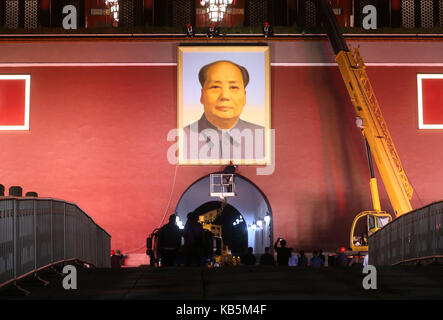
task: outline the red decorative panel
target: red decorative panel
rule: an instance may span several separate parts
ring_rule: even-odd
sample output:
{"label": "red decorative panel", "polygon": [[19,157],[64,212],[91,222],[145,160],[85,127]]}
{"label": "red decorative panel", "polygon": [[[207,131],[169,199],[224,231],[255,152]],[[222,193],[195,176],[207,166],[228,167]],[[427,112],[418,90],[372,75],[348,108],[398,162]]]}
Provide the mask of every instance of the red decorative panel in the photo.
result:
{"label": "red decorative panel", "polygon": [[418,95],[419,129],[443,129],[443,74],[418,74]]}
{"label": "red decorative panel", "polygon": [[0,75],[0,130],[25,130],[29,129],[29,85],[30,77],[25,75]]}

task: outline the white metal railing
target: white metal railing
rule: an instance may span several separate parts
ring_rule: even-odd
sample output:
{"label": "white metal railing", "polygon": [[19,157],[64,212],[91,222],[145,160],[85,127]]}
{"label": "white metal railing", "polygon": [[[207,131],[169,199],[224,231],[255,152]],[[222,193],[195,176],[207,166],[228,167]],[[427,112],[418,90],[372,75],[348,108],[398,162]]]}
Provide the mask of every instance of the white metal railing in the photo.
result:
{"label": "white metal railing", "polygon": [[75,204],[59,200],[44,198],[0,197],[0,287],[24,277],[46,267],[68,260],[78,260],[86,262],[97,267],[110,267],[110,235],[97,224]]}

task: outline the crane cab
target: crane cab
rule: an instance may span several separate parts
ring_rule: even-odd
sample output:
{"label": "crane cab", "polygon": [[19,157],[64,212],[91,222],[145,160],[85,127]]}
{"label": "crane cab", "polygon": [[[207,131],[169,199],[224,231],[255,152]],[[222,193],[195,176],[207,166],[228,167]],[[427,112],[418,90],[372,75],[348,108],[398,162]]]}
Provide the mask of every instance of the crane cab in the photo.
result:
{"label": "crane cab", "polygon": [[[350,236],[350,247],[352,251],[361,252],[368,252],[368,237],[392,221],[392,216],[388,213],[384,211],[365,211],[358,214],[355,218],[352,225]],[[365,229],[362,235],[356,232],[359,222],[361,223],[363,220],[365,223]]]}

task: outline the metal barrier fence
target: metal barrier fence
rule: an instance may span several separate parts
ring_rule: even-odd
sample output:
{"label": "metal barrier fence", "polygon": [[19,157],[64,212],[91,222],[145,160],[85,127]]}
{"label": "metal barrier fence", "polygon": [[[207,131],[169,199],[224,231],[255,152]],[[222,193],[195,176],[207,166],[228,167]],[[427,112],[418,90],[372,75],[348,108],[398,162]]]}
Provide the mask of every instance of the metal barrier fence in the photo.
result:
{"label": "metal barrier fence", "polygon": [[6,284],[33,273],[38,270],[54,264],[73,259],[84,261],[97,267],[110,267],[110,235],[100,227],[85,213],[75,204],[53,199],[33,198],[0,197],[0,287]]}
{"label": "metal barrier fence", "polygon": [[427,259],[439,258],[443,258],[443,200],[426,206],[399,217],[377,232],[369,237],[369,263],[377,266],[386,265],[390,265]]}

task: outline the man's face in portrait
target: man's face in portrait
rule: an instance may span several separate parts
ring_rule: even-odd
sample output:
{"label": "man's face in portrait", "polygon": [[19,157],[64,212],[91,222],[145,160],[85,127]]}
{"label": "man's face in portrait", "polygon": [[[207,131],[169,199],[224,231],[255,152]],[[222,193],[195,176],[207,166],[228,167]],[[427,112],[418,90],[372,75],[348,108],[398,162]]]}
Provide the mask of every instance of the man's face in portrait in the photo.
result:
{"label": "man's face in portrait", "polygon": [[206,73],[206,80],[202,88],[200,101],[204,106],[204,111],[208,120],[217,127],[221,129],[229,129],[234,126],[241,114],[246,103],[246,92],[241,71],[233,64],[226,62],[220,62],[211,66]]}

